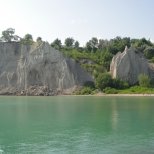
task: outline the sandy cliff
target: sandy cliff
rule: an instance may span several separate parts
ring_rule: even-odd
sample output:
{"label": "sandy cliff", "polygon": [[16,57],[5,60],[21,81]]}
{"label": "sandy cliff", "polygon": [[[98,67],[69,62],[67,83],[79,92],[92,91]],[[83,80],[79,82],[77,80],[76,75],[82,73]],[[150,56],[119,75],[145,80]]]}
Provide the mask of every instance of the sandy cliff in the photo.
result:
{"label": "sandy cliff", "polygon": [[92,77],[80,67],[80,65],[73,60],[69,58],[65,58],[62,53],[54,49],[47,43],[43,42],[39,44],[36,43],[32,45],[23,45],[19,43],[15,42],[8,43],[0,42],[0,94],[28,95],[54,95],[60,93],[71,93],[76,86],[82,86],[85,82],[89,81],[93,81]]}
{"label": "sandy cliff", "polygon": [[110,67],[110,71],[113,78],[118,78],[124,81],[128,81],[130,85],[132,85],[138,82],[138,76],[141,74],[145,74],[151,78],[152,80],[154,77],[154,69],[153,69],[151,64],[149,64],[147,59],[145,58],[143,54],[137,51],[136,49],[132,48],[128,49],[126,48],[124,52],[120,53],[122,52],[117,53],[113,58]]}

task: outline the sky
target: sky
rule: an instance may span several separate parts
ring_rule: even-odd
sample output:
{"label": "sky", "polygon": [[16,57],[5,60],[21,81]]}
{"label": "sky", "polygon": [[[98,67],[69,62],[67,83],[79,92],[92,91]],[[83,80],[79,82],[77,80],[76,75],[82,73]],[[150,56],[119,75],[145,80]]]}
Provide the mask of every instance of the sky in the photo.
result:
{"label": "sky", "polygon": [[44,41],[53,42],[57,38],[61,39],[63,43],[66,37],[73,37],[74,39],[79,41],[81,45],[85,45],[85,43],[93,37],[97,37],[99,39],[108,39],[115,38],[116,36],[136,38],[141,38],[145,37],[147,39],[154,40],[154,0],[0,0],[0,33],[10,27],[15,29],[15,33],[21,37],[28,33],[32,35],[35,40],[40,35]]}

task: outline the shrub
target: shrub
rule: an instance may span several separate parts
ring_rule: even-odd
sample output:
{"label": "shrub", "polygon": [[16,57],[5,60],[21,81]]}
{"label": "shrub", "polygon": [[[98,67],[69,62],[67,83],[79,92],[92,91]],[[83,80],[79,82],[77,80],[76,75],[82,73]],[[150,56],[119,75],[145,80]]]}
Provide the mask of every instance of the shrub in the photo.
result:
{"label": "shrub", "polygon": [[112,87],[118,89],[125,89],[129,87],[129,86],[128,82],[123,81],[119,79],[112,79]]}
{"label": "shrub", "polygon": [[35,42],[33,42],[33,38],[31,34],[26,34],[22,40],[21,38],[21,43],[27,45],[31,45]]}
{"label": "shrub", "polygon": [[83,87],[83,88],[75,92],[77,93],[74,94],[81,95],[86,95],[93,94],[93,90],[95,89],[88,87]]}
{"label": "shrub", "polygon": [[101,73],[103,74],[98,74],[97,78],[96,79],[96,84],[97,88],[98,88],[102,90],[106,88],[107,87],[109,87],[119,89],[125,89],[129,87],[129,84],[126,82],[119,79],[112,79],[110,74],[108,73]]}
{"label": "shrub", "polygon": [[112,79],[110,74],[108,73],[102,73],[101,75],[100,73],[96,79],[96,84],[97,88],[101,89],[102,90],[106,88],[107,87],[111,87],[112,85]]}
{"label": "shrub", "polygon": [[88,81],[84,83],[84,87],[88,87],[94,89],[95,87],[95,86],[94,82],[90,81]]}
{"label": "shrub", "polygon": [[149,47],[144,50],[144,55],[147,57],[145,58],[152,59],[153,56],[154,58],[154,48],[153,47]]}
{"label": "shrub", "polygon": [[149,61],[152,63],[154,63],[154,57],[151,57],[153,58]]}
{"label": "shrub", "polygon": [[118,90],[114,88],[108,87],[106,87],[103,91],[104,93],[109,94],[117,94],[118,92]]}
{"label": "shrub", "polygon": [[140,74],[138,78],[139,80],[139,85],[142,87],[150,87],[150,79],[147,75],[143,74]]}

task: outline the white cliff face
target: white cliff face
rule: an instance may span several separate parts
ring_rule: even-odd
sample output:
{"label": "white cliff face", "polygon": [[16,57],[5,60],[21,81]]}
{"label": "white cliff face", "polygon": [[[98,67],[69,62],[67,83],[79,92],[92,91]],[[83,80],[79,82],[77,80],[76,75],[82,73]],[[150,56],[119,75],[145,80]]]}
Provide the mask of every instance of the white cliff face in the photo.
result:
{"label": "white cliff face", "polygon": [[127,49],[127,47],[123,53],[116,53],[118,54],[113,57],[110,67],[110,71],[113,78],[118,78],[124,81],[128,81],[130,85],[136,84],[138,80],[138,76],[141,74],[145,74],[149,76],[150,76],[151,73],[150,72],[149,65],[147,60],[141,53],[137,53],[134,48]]}
{"label": "white cliff face", "polygon": [[0,91],[5,92],[12,90],[13,92],[17,90],[18,91],[25,91],[33,86],[37,87],[35,89],[37,92],[38,87],[45,87],[49,90],[61,91],[62,92],[69,89],[73,88],[76,86],[82,86],[85,82],[89,81],[93,81],[90,75],[87,74],[73,59],[65,58],[61,52],[57,51],[51,47],[48,43],[42,42],[42,44],[35,44],[31,46],[26,45],[22,45],[19,43],[0,43]]}

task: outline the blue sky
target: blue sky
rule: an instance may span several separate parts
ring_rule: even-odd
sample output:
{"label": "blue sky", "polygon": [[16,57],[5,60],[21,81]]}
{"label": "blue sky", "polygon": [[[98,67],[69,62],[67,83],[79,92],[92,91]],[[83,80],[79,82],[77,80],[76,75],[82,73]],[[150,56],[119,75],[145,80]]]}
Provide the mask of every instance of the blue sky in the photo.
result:
{"label": "blue sky", "polygon": [[154,40],[154,0],[0,0],[0,32],[10,27],[15,28],[16,34],[22,37],[26,34],[29,33],[33,35],[35,40],[37,36],[41,36],[46,42],[47,40],[50,44],[54,39],[58,38],[63,41],[67,37],[72,37],[77,40],[83,45],[92,37],[95,37],[107,39],[113,38],[117,36],[125,37],[127,36],[133,38],[140,38],[144,37],[148,39]]}

